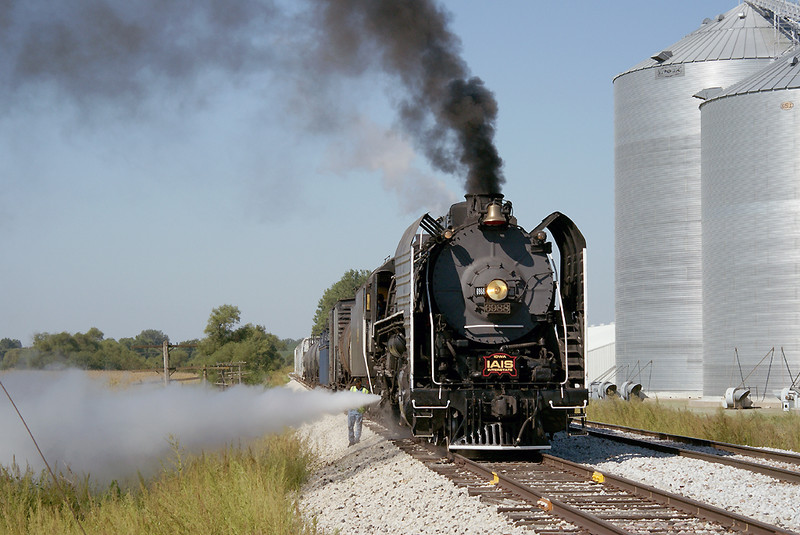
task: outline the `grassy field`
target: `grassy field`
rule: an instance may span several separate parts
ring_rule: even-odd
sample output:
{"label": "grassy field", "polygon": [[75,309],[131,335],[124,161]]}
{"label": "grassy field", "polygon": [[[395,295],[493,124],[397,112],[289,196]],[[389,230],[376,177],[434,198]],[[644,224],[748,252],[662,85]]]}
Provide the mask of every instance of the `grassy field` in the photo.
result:
{"label": "grassy field", "polygon": [[640,403],[612,399],[591,402],[587,409],[587,415],[589,420],[651,430],[660,432],[701,438],[758,447],[769,447],[792,450],[800,452],[800,415],[796,411],[766,413],[754,410],[727,411],[719,407],[712,412],[697,412],[684,408],[676,408],[664,405],[656,401]]}
{"label": "grassy field", "polygon": [[268,372],[266,379],[266,385],[270,387],[280,386],[288,383],[289,379],[289,375],[293,370],[293,366],[289,365],[278,370]]}
{"label": "grassy field", "polygon": [[86,481],[68,482],[67,478],[61,480],[64,493],[55,486],[47,474],[20,473],[16,468],[0,468],[0,533],[17,534],[82,534],[75,516],[86,533],[157,534],[246,534],[283,535],[316,533],[314,526],[305,525],[297,511],[297,493],[306,476],[310,459],[308,450],[292,432],[270,436],[247,448],[231,448],[217,453],[186,457],[175,445],[172,458],[159,475],[150,481],[141,481],[136,489],[122,489],[113,484],[102,492],[90,491]]}
{"label": "grassy field", "polygon": [[[124,387],[148,384],[162,384],[164,381],[163,373],[151,370],[135,371],[95,370],[90,370],[86,372],[89,377],[106,382],[111,387]],[[197,373],[185,372],[174,372],[170,377],[171,382],[178,382],[181,384],[200,384],[201,380],[201,376]]]}

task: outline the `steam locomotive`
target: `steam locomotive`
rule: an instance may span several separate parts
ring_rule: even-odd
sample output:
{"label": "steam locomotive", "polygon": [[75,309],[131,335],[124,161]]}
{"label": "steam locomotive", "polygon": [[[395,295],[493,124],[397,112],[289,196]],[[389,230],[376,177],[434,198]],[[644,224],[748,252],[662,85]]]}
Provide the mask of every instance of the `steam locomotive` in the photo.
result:
{"label": "steam locomotive", "polygon": [[[588,395],[585,383],[585,239],[572,221],[559,212],[551,214],[529,233],[517,225],[510,203],[500,194],[468,194],[465,201],[452,205],[447,215],[436,219],[425,213],[404,232],[393,257],[372,272],[353,298],[337,302],[329,314],[327,327],[320,337],[298,347],[295,370],[308,381],[335,389],[344,389],[355,376],[359,378],[410,427],[413,434],[447,446],[452,450],[535,450],[548,448],[551,434],[566,429],[571,420],[584,418]],[[552,244],[557,244],[559,269],[555,271]]]}

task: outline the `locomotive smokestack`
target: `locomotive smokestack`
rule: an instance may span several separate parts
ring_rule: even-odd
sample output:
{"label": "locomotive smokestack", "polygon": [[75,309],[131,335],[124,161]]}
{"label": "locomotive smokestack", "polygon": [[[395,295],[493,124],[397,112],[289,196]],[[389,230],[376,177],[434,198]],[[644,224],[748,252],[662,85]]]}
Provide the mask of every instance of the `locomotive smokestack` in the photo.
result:
{"label": "locomotive smokestack", "polygon": [[326,69],[335,61],[343,69],[361,70],[377,48],[381,69],[398,77],[408,94],[398,107],[402,123],[435,168],[448,173],[462,173],[466,175],[466,192],[472,194],[499,194],[505,180],[502,174],[502,161],[493,142],[498,106],[494,96],[479,78],[470,76],[469,70],[461,57],[461,42],[448,28],[450,15],[433,0],[314,0],[321,8],[318,14],[323,32],[320,48],[328,51]]}
{"label": "locomotive smokestack", "polygon": [[512,206],[510,202],[503,200],[504,196],[498,193],[490,194],[469,194],[465,195],[466,202],[457,204],[452,206],[449,216],[450,223],[456,226],[476,221],[483,225],[491,227],[502,227],[510,223],[516,224],[516,220],[512,216]]}

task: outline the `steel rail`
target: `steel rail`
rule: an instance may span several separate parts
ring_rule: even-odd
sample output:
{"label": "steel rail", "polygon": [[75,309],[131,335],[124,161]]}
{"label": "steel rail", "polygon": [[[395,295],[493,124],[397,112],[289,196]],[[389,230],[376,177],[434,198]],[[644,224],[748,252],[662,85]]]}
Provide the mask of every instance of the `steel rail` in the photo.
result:
{"label": "steel rail", "polygon": [[[618,476],[602,472],[603,483],[626,491],[636,495],[710,521],[716,522],[725,527],[739,530],[758,535],[798,535],[794,532],[785,530],[778,527],[734,513],[688,498],[674,494]],[[596,478],[597,472],[594,468],[569,461],[547,454],[542,454],[543,462],[551,466],[577,474],[588,479]]]}
{"label": "steel rail", "polygon": [[783,481],[796,484],[800,483],[800,472],[788,470],[755,462],[733,458],[722,455],[689,450],[625,436],[617,435],[604,431],[592,429],[585,430],[592,436],[630,445],[641,447],[660,452],[729,466],[761,474]]}
{"label": "steel rail", "polygon": [[601,423],[587,420],[585,423],[587,427],[592,427],[609,429],[654,437],[662,440],[666,440],[699,446],[711,447],[723,451],[753,457],[783,462],[786,463],[800,465],[800,454],[780,451],[775,451],[741,445],[732,444],[697,438],[638,429],[612,424]]}
{"label": "steel rail", "polygon": [[594,535],[629,535],[630,533],[609,522],[555,499],[549,497],[526,485],[521,484],[510,478],[496,473],[486,466],[459,455],[451,453],[454,463],[489,480],[497,480],[497,486],[510,491],[534,503],[545,505],[555,515],[574,524],[579,527],[587,530]]}
{"label": "steel rail", "polygon": [[[592,481],[629,494],[639,499],[670,508],[675,511],[705,521],[713,522],[724,529],[731,529],[758,535],[797,535],[797,533],[687,498],[621,477],[599,472],[593,468],[542,453],[542,464],[552,469],[572,473],[587,481]],[[593,515],[561,500],[550,497],[558,492],[537,489],[516,480],[511,476],[501,474],[499,469],[490,463],[481,463],[424,442],[414,441],[420,449],[427,451],[433,459],[442,459],[445,455],[452,460],[454,465],[470,472],[493,485],[499,490],[509,492],[535,505],[531,509],[538,508],[593,534],[599,535],[624,534],[629,532],[610,521]]]}

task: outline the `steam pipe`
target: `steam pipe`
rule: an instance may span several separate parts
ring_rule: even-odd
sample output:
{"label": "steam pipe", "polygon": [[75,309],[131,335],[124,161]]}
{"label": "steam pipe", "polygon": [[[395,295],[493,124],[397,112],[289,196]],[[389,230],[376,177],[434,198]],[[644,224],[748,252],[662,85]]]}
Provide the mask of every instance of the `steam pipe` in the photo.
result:
{"label": "steam pipe", "polygon": [[522,435],[525,429],[525,427],[528,423],[532,422],[533,416],[529,416],[523,423],[520,429],[520,431],[515,441],[515,445],[518,445],[521,441]]}
{"label": "steam pipe", "polygon": [[500,347],[500,352],[505,352],[513,350],[522,349],[539,345],[537,342],[526,342],[528,343],[514,344],[505,344]]}

